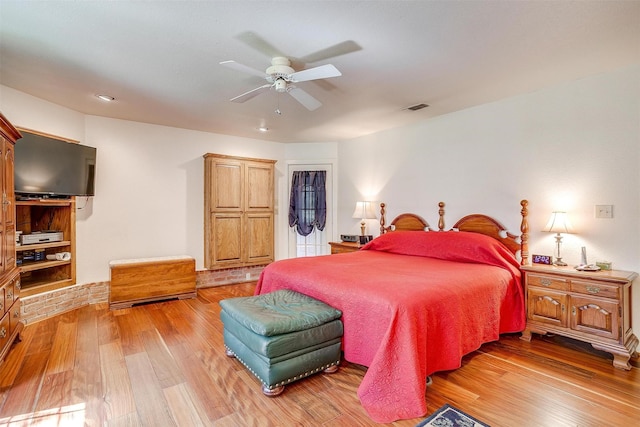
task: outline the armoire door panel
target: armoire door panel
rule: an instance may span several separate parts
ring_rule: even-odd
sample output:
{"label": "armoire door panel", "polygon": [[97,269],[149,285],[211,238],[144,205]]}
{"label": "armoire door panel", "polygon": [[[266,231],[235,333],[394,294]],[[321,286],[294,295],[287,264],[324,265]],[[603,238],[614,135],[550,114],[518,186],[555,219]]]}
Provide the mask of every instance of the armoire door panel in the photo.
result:
{"label": "armoire door panel", "polygon": [[273,210],[273,166],[270,164],[259,164],[247,163],[247,202],[246,204],[247,210]]}
{"label": "armoire door panel", "polygon": [[4,227],[3,246],[3,252],[5,256],[3,271],[10,271],[16,267],[16,248],[15,233],[16,229],[15,218],[15,202],[14,163],[14,145],[8,142],[3,143],[4,157],[3,168],[2,175],[4,176],[3,181],[2,210],[2,222]]}
{"label": "armoire door panel", "polygon": [[273,215],[268,212],[263,214],[247,214],[247,262],[269,262],[273,261]]}
{"label": "armoire door panel", "polygon": [[218,214],[213,216],[212,220],[213,226],[213,233],[215,237],[213,248],[214,248],[213,258],[215,262],[241,262],[242,258],[242,215],[230,215]]}
{"label": "armoire door panel", "polygon": [[214,168],[214,178],[216,181],[214,197],[214,209],[229,209],[242,210],[242,190],[243,186],[242,171],[242,165],[235,163],[226,163],[216,162]]}

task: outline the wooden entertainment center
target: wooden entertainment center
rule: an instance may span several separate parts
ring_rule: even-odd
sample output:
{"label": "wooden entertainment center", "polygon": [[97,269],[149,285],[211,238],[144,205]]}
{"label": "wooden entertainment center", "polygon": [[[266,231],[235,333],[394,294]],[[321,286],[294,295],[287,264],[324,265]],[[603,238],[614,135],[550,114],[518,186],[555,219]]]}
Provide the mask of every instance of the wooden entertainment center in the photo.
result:
{"label": "wooden entertainment center", "polygon": [[[62,233],[62,240],[21,244],[17,238],[16,255],[21,277],[23,297],[59,289],[76,284],[76,201],[74,196],[58,197],[45,196],[23,197],[19,194],[16,198],[15,208],[16,216],[16,229],[18,234],[23,236],[38,232],[53,231]],[[78,144],[78,141],[24,128],[17,128],[25,138],[35,135],[72,144]],[[68,259],[46,259],[62,253],[69,253]]]}
{"label": "wooden entertainment center", "polygon": [[[50,230],[60,231],[63,235],[63,241],[20,245],[16,247],[17,257],[24,257],[25,253],[38,252],[43,260],[35,260],[23,261],[20,265],[23,296],[54,290],[74,284],[76,280],[75,247],[75,237],[76,219],[75,198],[71,197],[67,199],[51,199],[17,200],[16,205],[17,229],[24,234],[29,234],[37,231]],[[71,254],[70,259],[62,260],[49,260],[46,256],[66,252]]]}

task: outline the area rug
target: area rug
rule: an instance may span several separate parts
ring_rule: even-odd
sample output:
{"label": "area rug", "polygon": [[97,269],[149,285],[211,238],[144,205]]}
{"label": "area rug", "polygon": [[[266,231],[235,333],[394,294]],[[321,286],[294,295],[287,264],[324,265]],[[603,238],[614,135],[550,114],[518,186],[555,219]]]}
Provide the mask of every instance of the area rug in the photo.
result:
{"label": "area rug", "polygon": [[484,423],[456,408],[448,404],[446,404],[440,408],[426,419],[417,425],[416,427],[432,426],[435,427],[489,427],[489,425]]}

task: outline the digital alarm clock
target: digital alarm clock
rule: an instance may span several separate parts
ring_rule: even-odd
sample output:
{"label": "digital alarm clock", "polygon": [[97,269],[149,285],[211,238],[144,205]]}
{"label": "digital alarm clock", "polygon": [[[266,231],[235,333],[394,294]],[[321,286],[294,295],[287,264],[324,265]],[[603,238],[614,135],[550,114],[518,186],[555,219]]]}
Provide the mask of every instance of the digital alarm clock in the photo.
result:
{"label": "digital alarm clock", "polygon": [[536,264],[540,264],[551,265],[553,264],[552,257],[548,255],[534,255],[536,254],[532,255],[532,262]]}

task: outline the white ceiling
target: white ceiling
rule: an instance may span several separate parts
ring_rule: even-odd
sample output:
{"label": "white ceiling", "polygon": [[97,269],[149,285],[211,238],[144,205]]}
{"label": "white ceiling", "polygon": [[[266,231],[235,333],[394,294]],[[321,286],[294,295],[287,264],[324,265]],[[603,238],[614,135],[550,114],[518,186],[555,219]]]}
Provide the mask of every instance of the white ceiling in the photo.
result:
{"label": "white ceiling", "polygon": [[[82,113],[246,137],[285,142],[331,141],[348,139],[588,76],[640,63],[640,1],[200,1],[0,1],[0,83]],[[297,84],[324,104],[318,110],[308,111],[288,95],[269,91],[243,103],[231,103],[229,99],[264,84],[265,80],[220,66],[221,61],[232,60],[262,71],[270,64],[270,50],[307,62],[296,61],[297,70],[332,63],[343,73],[341,77]],[[99,93],[111,94],[117,101],[108,104],[94,97]],[[430,107],[414,112],[405,108],[424,102]],[[261,124],[271,128],[267,134],[256,131]],[[332,56],[346,46],[349,53]]]}

